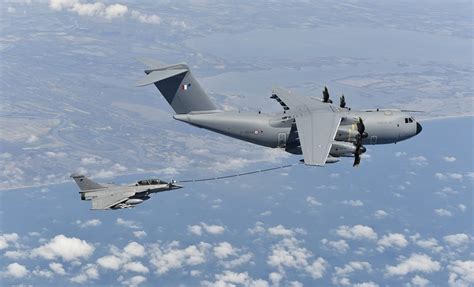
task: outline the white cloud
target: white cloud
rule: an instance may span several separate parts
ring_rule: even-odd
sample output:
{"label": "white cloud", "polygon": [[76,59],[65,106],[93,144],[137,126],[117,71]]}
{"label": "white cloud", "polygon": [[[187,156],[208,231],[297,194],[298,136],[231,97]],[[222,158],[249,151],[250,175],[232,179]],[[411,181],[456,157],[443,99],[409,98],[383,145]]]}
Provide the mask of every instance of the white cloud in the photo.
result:
{"label": "white cloud", "polygon": [[399,233],[390,233],[386,235],[385,235],[378,241],[378,245],[377,250],[381,252],[383,252],[385,248],[393,247],[396,248],[403,248],[407,246],[408,245],[408,241],[406,240],[404,235]]}
{"label": "white cloud", "polygon": [[28,272],[27,268],[23,265],[19,264],[15,262],[16,263],[12,263],[7,266],[5,273],[6,276],[17,278],[22,278],[28,275],[29,272]]}
{"label": "white cloud", "polygon": [[122,263],[122,259],[116,256],[112,255],[108,255],[102,257],[97,260],[97,264],[101,267],[105,269],[117,270],[121,267]]}
{"label": "white cloud", "polygon": [[417,156],[409,158],[412,164],[423,167],[428,165],[428,160],[423,156]]}
{"label": "white cloud", "polygon": [[62,264],[61,263],[53,262],[49,264],[49,268],[55,273],[59,275],[65,275],[66,273],[66,272]]}
{"label": "white cloud", "polygon": [[141,238],[145,237],[147,234],[145,231],[134,231],[133,234],[134,236],[140,239]]}
{"label": "white cloud", "polygon": [[201,236],[202,234],[202,227],[199,225],[191,225],[193,226],[188,226],[187,228],[188,232],[189,232],[195,235]]}
{"label": "white cloud", "polygon": [[127,280],[120,282],[124,285],[130,287],[136,287],[145,282],[147,281],[146,277],[138,275],[139,276],[135,276]]}
{"label": "white cloud", "polygon": [[99,273],[97,269],[97,266],[93,264],[87,264],[86,266],[82,268],[82,270],[80,274],[71,278],[70,279],[71,282],[75,283],[82,284],[92,279],[98,279],[99,277]]}
{"label": "white cloud", "polygon": [[423,239],[419,239],[419,234],[418,234],[414,236],[411,236],[411,238],[415,243],[417,245],[423,248],[428,249],[434,252],[441,252],[443,248],[440,246],[438,244],[437,240],[434,238]]}
{"label": "white cloud", "polygon": [[201,224],[203,228],[207,233],[215,235],[222,234],[225,230],[226,229],[222,226],[218,225],[208,225],[205,223],[201,223]]}
{"label": "white cloud", "polygon": [[440,180],[445,180],[450,179],[459,180],[459,181],[463,180],[463,175],[459,173],[443,173],[437,172],[436,174],[435,172],[435,177]]}
{"label": "white cloud", "polygon": [[269,286],[267,281],[260,279],[254,279],[249,276],[247,272],[239,273],[227,270],[225,270],[220,274],[213,275],[217,281],[213,282],[205,281],[201,282],[201,286],[216,287],[220,286],[224,287],[238,286],[261,287],[267,287]]}
{"label": "white cloud", "polygon": [[306,272],[314,279],[322,278],[329,265],[324,259],[320,257],[310,263],[310,259],[312,256],[311,252],[305,248],[299,246],[300,242],[295,238],[285,238],[278,243],[272,246],[271,252],[267,258],[267,263],[271,266],[278,268],[279,272],[283,273],[285,268],[292,268]]}
{"label": "white cloud", "polygon": [[67,237],[61,234],[56,236],[47,243],[37,248],[32,250],[32,257],[38,256],[42,257],[48,260],[52,260],[57,258],[61,258],[66,261],[70,261],[77,260],[81,258],[87,258],[93,253],[95,249],[93,245],[88,243],[84,240],[79,239],[74,237]]}
{"label": "white cloud", "polygon": [[449,211],[445,209],[441,208],[433,210],[435,211],[435,212],[438,216],[447,217],[451,217],[452,215],[453,214]]}
{"label": "white cloud", "polygon": [[224,259],[231,255],[234,255],[236,251],[235,250],[230,243],[226,242],[222,242],[213,248],[214,255],[218,258],[220,259]]}
{"label": "white cloud", "polygon": [[436,261],[431,259],[428,255],[422,254],[418,254],[414,253],[408,258],[400,259],[401,262],[397,265],[393,266],[386,266],[387,275],[392,276],[403,276],[413,272],[417,272],[430,273],[434,272],[439,271],[441,267],[440,263]]}
{"label": "white cloud", "polygon": [[141,228],[141,225],[138,223],[132,220],[126,220],[121,218],[117,218],[116,221],[116,223],[117,225],[127,227],[133,229],[137,229]]}
{"label": "white cloud", "polygon": [[258,221],[258,223],[257,221],[254,228],[250,228],[248,229],[249,233],[253,235],[255,234],[264,233],[265,231],[264,224],[262,222]]}
{"label": "white cloud", "polygon": [[49,270],[42,270],[38,267],[36,267],[36,269],[32,271],[32,273],[34,276],[47,278],[51,278],[55,275]]}
{"label": "white cloud", "polygon": [[371,281],[368,282],[358,283],[352,285],[352,287],[378,287],[379,285]]}
{"label": "white cloud", "polygon": [[150,261],[155,268],[158,275],[163,275],[171,270],[181,268],[184,266],[193,266],[205,263],[211,245],[207,243],[202,242],[197,245],[191,245],[180,250],[178,242],[173,242],[165,246],[161,247],[157,244],[151,246],[149,250],[151,259]]}
{"label": "white cloud", "polygon": [[341,202],[344,203],[342,204],[349,205],[355,207],[359,207],[364,205],[362,201],[360,200],[345,200]]}
{"label": "white cloud", "polygon": [[161,19],[159,16],[154,14],[150,15],[144,14],[136,10],[132,10],[131,14],[132,18],[136,19],[138,22],[148,24],[160,24],[162,20]]}
{"label": "white cloud", "polygon": [[378,236],[372,228],[368,226],[360,225],[355,225],[351,227],[343,225],[339,227],[336,231],[336,233],[340,236],[344,238],[358,240],[365,239],[372,240],[376,240]]}
{"label": "white cloud", "polygon": [[459,204],[458,207],[459,208],[461,212],[465,212],[467,208],[464,204]]}
{"label": "white cloud", "polygon": [[412,278],[411,283],[413,286],[422,287],[429,286],[427,285],[431,282],[430,281],[418,275],[416,275],[416,276]]}
{"label": "white cloud", "polygon": [[307,201],[308,205],[313,206],[321,206],[322,204],[316,200],[316,198],[312,196],[308,196],[306,199],[306,203]]}
{"label": "white cloud", "polygon": [[459,247],[468,244],[470,239],[468,235],[463,233],[458,233],[460,234],[455,234],[444,236],[443,238],[447,243],[453,247]]}
{"label": "white cloud", "polygon": [[128,7],[124,5],[120,4],[116,4],[106,5],[100,2],[90,3],[83,3],[78,0],[49,0],[49,6],[52,10],[59,11],[64,9],[69,11],[74,12],[81,16],[87,16],[91,17],[96,16],[108,19],[119,18],[124,16],[128,11]]}
{"label": "white cloud", "polygon": [[395,155],[397,157],[399,157],[407,155],[407,153],[405,152],[396,152]]}
{"label": "white cloud", "polygon": [[333,284],[338,286],[347,285],[351,285],[350,278],[349,278],[351,274],[357,271],[363,271],[370,272],[372,271],[372,267],[370,263],[361,261],[354,261],[347,264],[346,264],[342,267],[336,267],[334,268],[335,272],[333,274],[332,278],[332,282]]}
{"label": "white cloud", "polygon": [[107,6],[105,10],[105,18],[110,19],[123,17],[128,11],[128,7],[124,5],[118,4],[114,4]]}
{"label": "white cloud", "polygon": [[269,279],[272,283],[272,286],[277,287],[279,287],[280,282],[283,278],[283,275],[277,272],[271,272],[269,275]]}
{"label": "white cloud", "polygon": [[145,274],[149,272],[149,269],[140,262],[129,262],[123,265],[123,270],[125,271],[129,271],[139,273],[145,273]]}
{"label": "white cloud", "polygon": [[449,275],[448,282],[450,286],[462,287],[473,286],[474,284],[474,261],[472,260],[463,261],[459,260],[455,260],[457,261],[452,262],[448,265]]}
{"label": "white cloud", "polygon": [[0,250],[2,250],[8,248],[10,243],[14,243],[18,241],[19,237],[18,234],[14,233],[10,233],[6,234],[1,234],[0,237]]}
{"label": "white cloud", "polygon": [[321,241],[324,246],[330,249],[342,254],[347,252],[349,249],[349,245],[346,241],[341,239],[342,240],[334,241],[330,241],[324,238]]}
{"label": "white cloud", "polygon": [[456,161],[456,157],[452,156],[446,156],[442,158],[447,162],[452,162]]}
{"label": "white cloud", "polygon": [[279,236],[293,236],[294,234],[294,232],[292,230],[288,229],[281,225],[277,225],[279,226],[276,226],[268,228],[268,233],[272,235]]}
{"label": "white cloud", "polygon": [[128,257],[143,257],[145,254],[145,247],[140,244],[136,242],[131,242],[124,247],[124,251],[127,256],[128,254]]}
{"label": "white cloud", "polygon": [[101,225],[103,223],[98,219],[93,219],[83,222],[81,220],[77,220],[76,223],[80,228],[94,227],[97,226]]}
{"label": "white cloud", "polygon": [[388,216],[388,213],[383,210],[378,210],[374,213],[374,217],[378,219],[382,219]]}

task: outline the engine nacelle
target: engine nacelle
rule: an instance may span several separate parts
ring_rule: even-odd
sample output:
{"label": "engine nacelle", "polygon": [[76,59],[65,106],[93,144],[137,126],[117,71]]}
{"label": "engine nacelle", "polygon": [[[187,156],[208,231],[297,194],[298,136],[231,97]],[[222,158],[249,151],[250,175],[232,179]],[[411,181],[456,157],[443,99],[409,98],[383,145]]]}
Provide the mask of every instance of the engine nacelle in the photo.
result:
{"label": "engine nacelle", "polygon": [[123,202],[128,205],[136,205],[141,203],[145,200],[137,198],[136,198],[132,198],[130,199],[126,200],[128,201]]}
{"label": "engine nacelle", "polygon": [[343,117],[342,116],[340,125],[343,126],[357,124],[359,122],[359,118],[355,117]]}
{"label": "engine nacelle", "polygon": [[340,160],[339,158],[331,157],[333,156],[328,156],[328,158],[327,158],[325,163],[328,164],[339,162]]}
{"label": "engine nacelle", "polygon": [[356,143],[361,136],[357,129],[356,125],[353,125],[349,126],[340,126],[336,133],[335,140],[339,141],[343,141],[347,142]]}
{"label": "engine nacelle", "polygon": [[330,152],[330,155],[337,157],[353,157],[356,151],[356,147],[353,143],[345,142],[334,142],[332,145]]}

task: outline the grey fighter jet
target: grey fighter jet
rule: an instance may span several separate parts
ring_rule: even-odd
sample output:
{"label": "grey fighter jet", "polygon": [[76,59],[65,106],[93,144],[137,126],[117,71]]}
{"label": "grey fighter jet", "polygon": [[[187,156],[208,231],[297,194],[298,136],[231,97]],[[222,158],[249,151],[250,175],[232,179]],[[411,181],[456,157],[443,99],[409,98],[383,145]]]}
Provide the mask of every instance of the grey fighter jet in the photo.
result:
{"label": "grey fighter jet", "polygon": [[89,179],[83,175],[73,174],[72,177],[80,188],[80,192],[81,200],[92,200],[92,210],[120,209],[127,208],[131,208],[144,201],[150,199],[150,194],[154,193],[167,191],[182,188],[182,186],[177,185],[173,182],[168,183],[157,179],[140,180],[136,184],[130,185],[120,185],[97,183]]}
{"label": "grey fighter jet", "polygon": [[161,66],[157,61],[145,60],[150,69],[145,70],[146,76],[136,84],[142,86],[154,84],[172,107],[175,112],[174,119],[202,128],[228,136],[266,147],[279,148],[293,154],[302,154],[306,165],[323,166],[327,163],[338,162],[341,157],[354,157],[354,167],[359,165],[362,153],[366,151],[365,145],[370,145],[396,143],[412,137],[420,133],[422,129],[421,125],[412,118],[407,111],[391,109],[361,110],[357,111],[346,107],[345,97],[341,96],[339,106],[330,101],[328,89],[323,90],[323,99],[300,96],[280,88],[274,88],[271,98],[276,100],[282,106],[283,112],[276,114],[266,114],[258,112],[232,112],[219,110],[204,91],[194,77],[186,64],[177,64],[169,66]]}

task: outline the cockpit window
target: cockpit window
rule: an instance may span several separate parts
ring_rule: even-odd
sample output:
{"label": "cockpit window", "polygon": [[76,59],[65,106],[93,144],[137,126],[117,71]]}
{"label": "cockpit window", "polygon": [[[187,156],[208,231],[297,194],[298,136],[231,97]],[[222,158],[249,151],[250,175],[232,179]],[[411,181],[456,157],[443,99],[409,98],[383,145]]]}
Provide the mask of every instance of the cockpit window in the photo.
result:
{"label": "cockpit window", "polygon": [[411,117],[409,119],[410,124],[411,123],[415,120]]}
{"label": "cockpit window", "polygon": [[148,179],[146,180],[141,180],[136,183],[139,185],[153,185],[162,184],[163,182],[161,180],[157,179]]}
{"label": "cockpit window", "polygon": [[405,123],[408,123],[408,118],[405,118]]}

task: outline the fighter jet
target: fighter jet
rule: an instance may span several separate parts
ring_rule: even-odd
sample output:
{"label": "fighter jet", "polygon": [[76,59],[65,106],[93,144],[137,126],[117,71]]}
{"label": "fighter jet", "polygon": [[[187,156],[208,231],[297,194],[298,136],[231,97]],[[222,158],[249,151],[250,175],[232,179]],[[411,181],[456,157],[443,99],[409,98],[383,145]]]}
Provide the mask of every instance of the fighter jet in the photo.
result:
{"label": "fighter jet", "polygon": [[300,96],[280,88],[274,88],[271,97],[277,101],[283,108],[282,113],[270,114],[255,112],[222,111],[218,109],[201,87],[192,74],[188,66],[184,63],[167,66],[163,66],[153,60],[143,60],[151,68],[145,70],[146,76],[136,84],[142,86],[154,84],[165,98],[175,112],[174,119],[202,128],[251,143],[272,148],[280,148],[291,154],[302,154],[305,165],[323,166],[327,163],[334,163],[339,161],[341,157],[354,157],[353,166],[358,166],[361,160],[361,156],[366,150],[365,145],[372,145],[396,143],[410,138],[422,132],[422,126],[407,111],[391,109],[356,110],[346,107],[345,96],[341,96],[339,105],[333,103],[329,95],[328,89],[324,87],[322,99]]}
{"label": "fighter jet", "polygon": [[92,200],[92,210],[99,210],[116,209],[131,208],[144,201],[150,199],[150,194],[154,193],[167,191],[182,188],[182,186],[177,185],[173,182],[168,183],[157,179],[140,180],[136,184],[130,185],[119,185],[99,183],[93,181],[83,175],[73,174],[72,177],[80,188],[80,192],[81,200]]}

